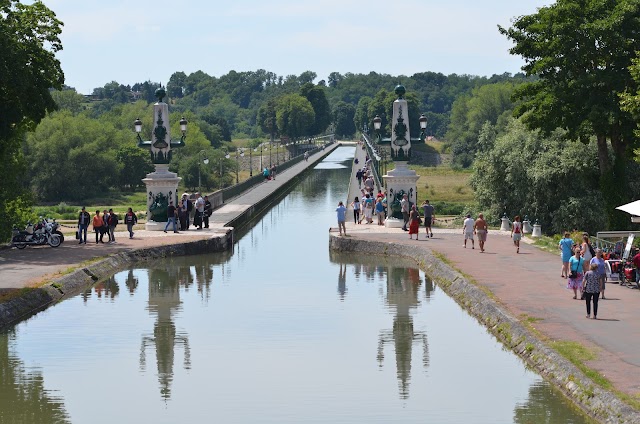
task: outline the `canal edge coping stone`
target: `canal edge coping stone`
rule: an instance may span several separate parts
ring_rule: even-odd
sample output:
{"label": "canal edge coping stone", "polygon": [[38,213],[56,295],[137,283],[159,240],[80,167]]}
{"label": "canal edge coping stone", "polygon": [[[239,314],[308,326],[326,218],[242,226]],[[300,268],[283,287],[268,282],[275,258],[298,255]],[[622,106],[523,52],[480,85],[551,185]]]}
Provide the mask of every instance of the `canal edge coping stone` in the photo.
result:
{"label": "canal edge coping stone", "polygon": [[565,394],[566,397],[592,418],[605,423],[640,423],[640,412],[623,402],[613,393],[598,386],[573,364],[547,345],[486,292],[471,282],[462,274],[444,262],[429,251],[417,250],[410,246],[389,242],[362,240],[351,236],[343,237],[330,233],[329,242],[330,249],[341,252],[358,253],[364,252],[375,255],[404,257],[412,260],[450,296],[504,345],[525,361],[528,365]]}

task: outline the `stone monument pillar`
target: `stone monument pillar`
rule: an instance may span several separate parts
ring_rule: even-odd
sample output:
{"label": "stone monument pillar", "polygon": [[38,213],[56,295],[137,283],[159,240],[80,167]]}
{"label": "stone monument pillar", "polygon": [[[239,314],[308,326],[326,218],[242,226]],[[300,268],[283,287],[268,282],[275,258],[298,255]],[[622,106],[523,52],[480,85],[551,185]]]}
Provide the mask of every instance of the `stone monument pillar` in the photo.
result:
{"label": "stone monument pillar", "polygon": [[183,117],[180,122],[183,137],[178,141],[171,140],[170,131],[168,105],[161,100],[166,94],[164,89],[160,88],[155,91],[159,101],[154,104],[154,125],[151,141],[143,141],[140,137],[141,122],[138,118],[135,123],[138,134],[138,146],[149,149],[155,168],[155,172],[149,173],[142,181],[146,184],[147,200],[147,217],[146,230],[163,231],[167,220],[167,208],[171,200],[174,206],[178,207],[178,199],[177,192],[179,183],[181,179],[177,174],[169,171],[169,165],[172,155],[171,149],[184,146],[184,141],[187,122]]}
{"label": "stone monument pillar", "polygon": [[420,178],[415,171],[407,167],[411,151],[411,140],[409,128],[408,109],[407,102],[404,98],[405,88],[400,84],[395,90],[398,97],[393,104],[392,131],[391,140],[391,153],[395,168],[382,177],[387,191],[388,216],[385,222],[385,226],[391,228],[401,228],[404,222],[402,216],[400,205],[403,195],[406,194],[411,205],[418,203],[416,181]]}

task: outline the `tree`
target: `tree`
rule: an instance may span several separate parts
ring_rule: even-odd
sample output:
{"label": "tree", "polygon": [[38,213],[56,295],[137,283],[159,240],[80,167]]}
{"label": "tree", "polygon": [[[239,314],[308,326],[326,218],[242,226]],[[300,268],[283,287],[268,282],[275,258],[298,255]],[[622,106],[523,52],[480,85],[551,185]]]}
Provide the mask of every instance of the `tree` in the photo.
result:
{"label": "tree", "polygon": [[14,219],[18,221],[22,206],[30,205],[30,199],[24,188],[23,178],[25,167],[20,148],[25,132],[33,128],[50,112],[56,109],[56,104],[51,94],[50,88],[61,90],[64,82],[64,75],[59,62],[54,55],[63,48],[59,38],[62,24],[42,2],[37,2],[27,5],[13,0],[1,0],[0,5],[0,84],[0,161],[3,165],[3,176],[0,185],[0,240],[8,240]]}
{"label": "tree", "polygon": [[75,89],[64,89],[60,91],[58,90],[52,90],[51,95],[59,109],[65,109],[70,111],[75,114],[83,110],[84,96],[76,92]]}
{"label": "tree", "polygon": [[354,123],[355,107],[351,104],[341,101],[336,104],[333,110],[333,121],[335,124],[335,133],[340,137],[351,137],[355,134],[356,128]]}
{"label": "tree", "polygon": [[343,78],[343,77],[340,73],[336,72],[331,72],[328,77],[328,83],[329,87],[336,88],[340,83]]}
{"label": "tree", "polygon": [[[622,226],[628,218],[613,209],[629,198],[625,188],[628,151],[638,143],[633,133],[635,122],[629,113],[621,109],[618,94],[627,90],[636,91],[638,86],[628,70],[635,52],[640,50],[640,38],[637,34],[637,24],[640,17],[640,0],[558,0],[555,4],[537,9],[537,13],[517,18],[510,29],[499,27],[500,32],[516,44],[509,52],[525,58],[526,64],[523,68],[527,75],[540,77],[537,81],[526,83],[516,89],[515,97],[523,101],[514,111],[531,128],[540,128],[549,133],[558,127],[565,129],[567,139],[588,141],[590,135],[595,135],[597,142],[601,189],[605,195],[611,225]],[[613,163],[609,154],[609,141],[613,155]]]}
{"label": "tree", "polygon": [[300,90],[300,94],[306,98],[312,105],[315,115],[314,124],[309,129],[309,133],[306,135],[314,135],[323,133],[331,122],[331,110],[325,94],[325,91],[323,87],[315,85],[315,86],[311,83],[305,83]]}
{"label": "tree", "polygon": [[276,116],[277,101],[274,99],[269,99],[268,101],[262,104],[258,110],[256,119],[257,123],[264,132],[270,135],[271,141],[273,141],[278,131]]}
{"label": "tree", "polygon": [[115,156],[118,167],[118,185],[123,189],[127,188],[133,190],[142,185],[142,180],[146,175],[154,170],[154,167],[147,151],[132,144],[132,145],[123,146],[118,149]]}
{"label": "tree", "polygon": [[315,113],[311,104],[306,98],[298,94],[289,94],[278,99],[276,107],[276,120],[279,133],[290,137],[291,139],[295,140],[308,134],[310,128],[314,125],[315,119]]}
{"label": "tree", "polygon": [[167,91],[167,95],[171,98],[182,98],[184,94],[185,86],[185,82],[187,77],[184,72],[176,72],[171,75],[166,87]]}

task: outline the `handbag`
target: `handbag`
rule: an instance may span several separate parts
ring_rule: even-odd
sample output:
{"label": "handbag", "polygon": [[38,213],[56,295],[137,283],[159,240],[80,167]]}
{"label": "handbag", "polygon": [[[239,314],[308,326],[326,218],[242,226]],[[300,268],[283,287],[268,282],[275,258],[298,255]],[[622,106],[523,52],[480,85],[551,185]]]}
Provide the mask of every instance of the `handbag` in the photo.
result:
{"label": "handbag", "polygon": [[76,230],[75,236],[76,240],[79,240],[80,238],[80,230],[78,230],[80,229]]}
{"label": "handbag", "polygon": [[574,279],[577,278],[578,270],[579,270],[581,266],[582,258],[578,261],[577,269],[575,271],[573,270],[570,271],[569,279],[570,278]]}

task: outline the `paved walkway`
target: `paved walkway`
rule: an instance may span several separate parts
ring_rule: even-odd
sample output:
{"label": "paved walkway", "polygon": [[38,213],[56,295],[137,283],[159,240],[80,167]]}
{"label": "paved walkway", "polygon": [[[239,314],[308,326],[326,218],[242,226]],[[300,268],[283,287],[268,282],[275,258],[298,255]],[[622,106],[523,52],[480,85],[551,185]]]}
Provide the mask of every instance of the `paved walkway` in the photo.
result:
{"label": "paved walkway", "polygon": [[551,340],[567,340],[579,342],[598,351],[598,359],[588,362],[589,366],[599,371],[615,384],[616,388],[631,395],[637,395],[640,391],[640,291],[608,283],[606,290],[606,299],[599,302],[598,320],[586,319],[585,301],[572,300],[573,292],[566,289],[567,280],[560,277],[561,262],[559,255],[548,253],[526,243],[521,243],[520,254],[516,254],[514,246],[508,234],[495,230],[489,232],[485,253],[480,253],[478,247],[472,250],[469,242],[467,249],[463,248],[462,230],[434,229],[434,238],[426,239],[423,227],[418,241],[409,239],[408,234],[400,229],[391,229],[373,224],[356,224],[348,221],[346,230],[350,237],[414,246],[418,249],[430,250],[446,256],[457,269],[473,278],[477,283],[490,289],[501,303],[515,316],[525,315],[541,320],[534,323],[534,327]]}
{"label": "paved walkway", "polygon": [[210,228],[201,230],[192,229],[178,234],[143,230],[135,231],[134,238],[130,240],[124,224],[117,227],[126,231],[119,231],[115,233],[116,244],[95,244],[95,233],[88,232],[88,244],[80,245],[71,237],[65,237],[65,241],[58,249],[47,246],[29,247],[23,250],[11,249],[0,250],[0,293],[36,285],[83,262],[111,254],[119,251],[171,244],[178,244],[200,239],[215,237],[228,231],[228,223],[258,202],[272,195],[285,184],[308,168],[312,167],[330,151],[338,147],[336,143],[310,156],[308,161],[302,161],[276,175],[276,179],[259,184],[215,210],[210,218]]}

